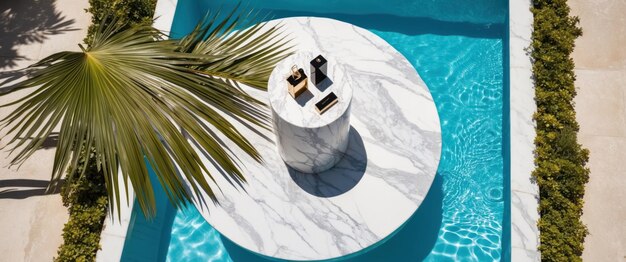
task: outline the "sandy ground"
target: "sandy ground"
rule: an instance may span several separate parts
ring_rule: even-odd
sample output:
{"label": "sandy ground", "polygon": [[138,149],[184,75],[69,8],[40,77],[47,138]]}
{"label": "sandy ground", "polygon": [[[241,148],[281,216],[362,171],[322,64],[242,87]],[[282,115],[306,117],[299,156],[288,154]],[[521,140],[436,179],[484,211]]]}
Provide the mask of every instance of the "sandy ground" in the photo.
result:
{"label": "sandy ground", "polygon": [[590,180],[586,187],[585,202],[583,220],[590,232],[586,239],[583,257],[584,261],[626,261],[626,15],[626,0],[569,0],[573,15],[580,17],[584,35],[577,40],[575,51],[573,55],[576,65],[578,95],[576,99],[577,117],[580,123],[580,142],[591,151],[589,166],[591,170]]}
{"label": "sandy ground", "polygon": [[[54,139],[50,139],[42,148],[19,168],[8,166],[10,160],[7,150],[0,151],[0,261],[51,261],[62,241],[62,228],[68,217],[66,208],[62,206],[59,194],[44,194],[50,176],[55,146]],[[79,50],[78,45],[86,34],[86,29],[90,22],[90,15],[83,10],[88,7],[88,0],[1,0],[0,5],[0,74],[11,74],[11,70],[22,68],[51,54],[63,50]],[[0,98],[0,105],[11,101],[30,90]],[[16,107],[0,108],[0,117],[4,116]],[[0,146],[6,145],[7,138],[0,140]],[[0,131],[0,136],[5,134],[5,131]]]}

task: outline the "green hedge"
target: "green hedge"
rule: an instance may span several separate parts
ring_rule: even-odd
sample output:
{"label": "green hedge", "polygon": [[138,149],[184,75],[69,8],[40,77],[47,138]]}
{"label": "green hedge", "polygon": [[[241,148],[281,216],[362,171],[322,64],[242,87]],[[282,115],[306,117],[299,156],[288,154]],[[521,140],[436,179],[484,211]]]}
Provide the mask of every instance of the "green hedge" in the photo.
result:
{"label": "green hedge", "polygon": [[109,20],[104,21],[107,16],[114,15],[121,18],[126,18],[123,22],[127,23],[127,26],[131,26],[137,24],[144,24],[148,25],[152,24],[155,9],[157,0],[89,0],[90,7],[86,10],[92,14],[92,22],[89,28],[85,43],[90,44],[93,33],[97,30],[97,26],[104,22],[108,24]]}
{"label": "green hedge", "polygon": [[[61,192],[63,203],[69,209],[69,219],[63,230],[64,243],[58,249],[58,257],[54,257],[54,261],[94,261],[98,250],[101,233],[108,206],[107,192],[103,174],[97,170],[95,157],[91,154],[83,156],[80,160],[77,172],[67,174]],[[115,15],[128,19],[123,21],[129,26],[142,23],[151,24],[157,0],[89,0],[90,8],[86,10],[92,14],[92,23],[89,28],[85,42],[89,44],[98,24],[109,22],[102,20],[109,15]],[[86,157],[90,157],[89,165],[84,167]],[[87,168],[86,172],[81,176],[83,168]]]}
{"label": "green hedge", "polygon": [[76,172],[67,174],[64,185],[62,186],[61,193],[63,203],[69,210],[70,215],[69,220],[65,225],[63,231],[63,235],[64,243],[59,247],[58,256],[54,261],[94,261],[96,253],[99,248],[99,242],[104,220],[106,216],[108,203],[106,187],[103,173],[98,171],[94,156],[91,153],[89,162],[84,174],[80,175],[85,166],[85,156],[79,160],[79,167]]}
{"label": "green hedge", "polygon": [[540,198],[539,207],[540,218],[538,222],[541,242],[539,248],[543,261],[581,261],[584,239],[588,232],[581,220],[584,192],[589,176],[589,169],[585,167],[589,154],[588,150],[582,148],[577,139],[578,126],[575,113],[573,100],[576,94],[575,85],[574,63],[570,55],[574,48],[575,39],[583,33],[578,26],[579,18],[570,16],[570,10],[566,0],[534,0],[532,11],[534,15],[534,27],[531,52],[535,85],[535,98],[537,105],[537,111],[534,116],[537,126],[535,169],[533,175],[539,187]]}

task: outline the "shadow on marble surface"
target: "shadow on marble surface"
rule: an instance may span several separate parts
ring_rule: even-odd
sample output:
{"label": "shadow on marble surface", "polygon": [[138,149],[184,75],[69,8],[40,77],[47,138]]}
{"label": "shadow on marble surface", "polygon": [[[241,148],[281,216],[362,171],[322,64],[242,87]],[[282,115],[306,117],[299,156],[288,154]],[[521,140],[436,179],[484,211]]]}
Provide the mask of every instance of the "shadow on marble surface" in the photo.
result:
{"label": "shadow on marble surface", "polygon": [[348,134],[349,138],[348,147],[343,157],[335,166],[328,170],[317,174],[309,174],[300,172],[286,165],[290,176],[297,185],[305,191],[312,195],[320,197],[333,197],[347,192],[356,186],[363,176],[366,170],[367,164],[367,155],[362,138],[356,129],[351,126]]}
{"label": "shadow on marble surface", "polygon": [[334,83],[333,82],[329,77],[326,77],[326,78],[319,83],[320,84],[314,85],[316,88],[322,92],[323,92]]}
{"label": "shadow on marble surface", "polygon": [[296,102],[302,107],[304,107],[307,102],[311,100],[314,96],[307,88],[304,92],[295,98]]}

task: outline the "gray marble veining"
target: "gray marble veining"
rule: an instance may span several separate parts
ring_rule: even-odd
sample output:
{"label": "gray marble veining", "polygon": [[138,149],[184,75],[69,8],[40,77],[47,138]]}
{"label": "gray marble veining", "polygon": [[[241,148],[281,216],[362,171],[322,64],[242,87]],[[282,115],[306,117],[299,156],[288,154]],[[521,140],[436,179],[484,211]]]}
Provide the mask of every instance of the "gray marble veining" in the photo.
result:
{"label": "gray marble veining", "polygon": [[[348,144],[348,132],[350,128],[350,105],[352,97],[351,79],[347,78],[341,64],[325,54],[328,64],[328,78],[317,85],[313,84],[310,78],[311,74],[308,63],[320,53],[300,51],[290,56],[278,63],[272,73],[268,82],[268,92],[272,115],[272,122],[276,139],[278,151],[285,163],[296,170],[306,173],[317,173],[325,171],[334,166],[343,156]],[[304,93],[294,99],[288,92],[286,79],[290,72],[292,65],[302,68],[308,77],[308,88]],[[333,91],[339,101],[321,115],[315,108],[315,104]]]}
{"label": "gray marble veining", "polygon": [[[347,147],[344,155],[332,169],[316,174],[306,174],[289,167],[280,156],[276,143],[265,139],[276,137],[269,131],[252,132],[239,123],[234,123],[262,154],[264,162],[258,163],[243,154],[235,147],[229,147],[238,158],[247,181],[242,188],[234,187],[211,166],[209,160],[204,160],[220,188],[217,195],[220,204],[207,207],[201,199],[208,199],[206,195],[199,196],[196,205],[206,220],[222,234],[242,247],[267,256],[293,260],[321,260],[347,255],[371,246],[386,238],[403,224],[419,207],[431,186],[438,166],[441,150],[441,132],[437,110],[428,89],[415,70],[402,55],[382,39],[367,30],[331,19],[302,17],[276,20],[269,24],[282,24],[285,31],[293,37],[297,49],[315,53],[321,53],[343,65],[345,81],[352,89],[352,99],[344,112],[350,112],[349,117],[339,113],[336,119],[349,118],[347,133]],[[255,89],[245,88],[255,97],[270,102],[273,96]],[[227,146],[233,144],[224,140]],[[317,143],[321,141],[302,141]]]}

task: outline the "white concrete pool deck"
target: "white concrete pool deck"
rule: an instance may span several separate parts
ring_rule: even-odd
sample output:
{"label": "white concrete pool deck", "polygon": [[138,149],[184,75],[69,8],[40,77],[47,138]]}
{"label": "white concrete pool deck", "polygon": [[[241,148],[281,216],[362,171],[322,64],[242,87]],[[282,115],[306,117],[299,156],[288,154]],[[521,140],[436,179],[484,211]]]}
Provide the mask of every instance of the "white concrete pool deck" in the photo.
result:
{"label": "white concrete pool deck", "polygon": [[[62,229],[68,218],[67,210],[62,204],[60,194],[43,194],[50,178],[55,148],[53,143],[49,143],[46,147],[38,151],[19,168],[8,167],[10,160],[7,150],[0,151],[0,255],[0,261],[51,261],[62,241]],[[24,0],[20,1],[0,1],[0,74],[6,74],[10,71],[23,68],[53,53],[66,50],[80,50],[77,44],[81,43],[86,34],[86,30],[90,22],[90,14],[84,11],[89,5],[87,0],[63,0],[43,1]],[[31,89],[0,98],[0,105],[20,97]],[[16,107],[0,108],[0,117],[5,116]],[[60,24],[60,28],[73,30],[62,30],[51,33],[51,29]],[[0,140],[0,146],[5,146],[7,139]],[[5,134],[3,130],[0,136]]]}

